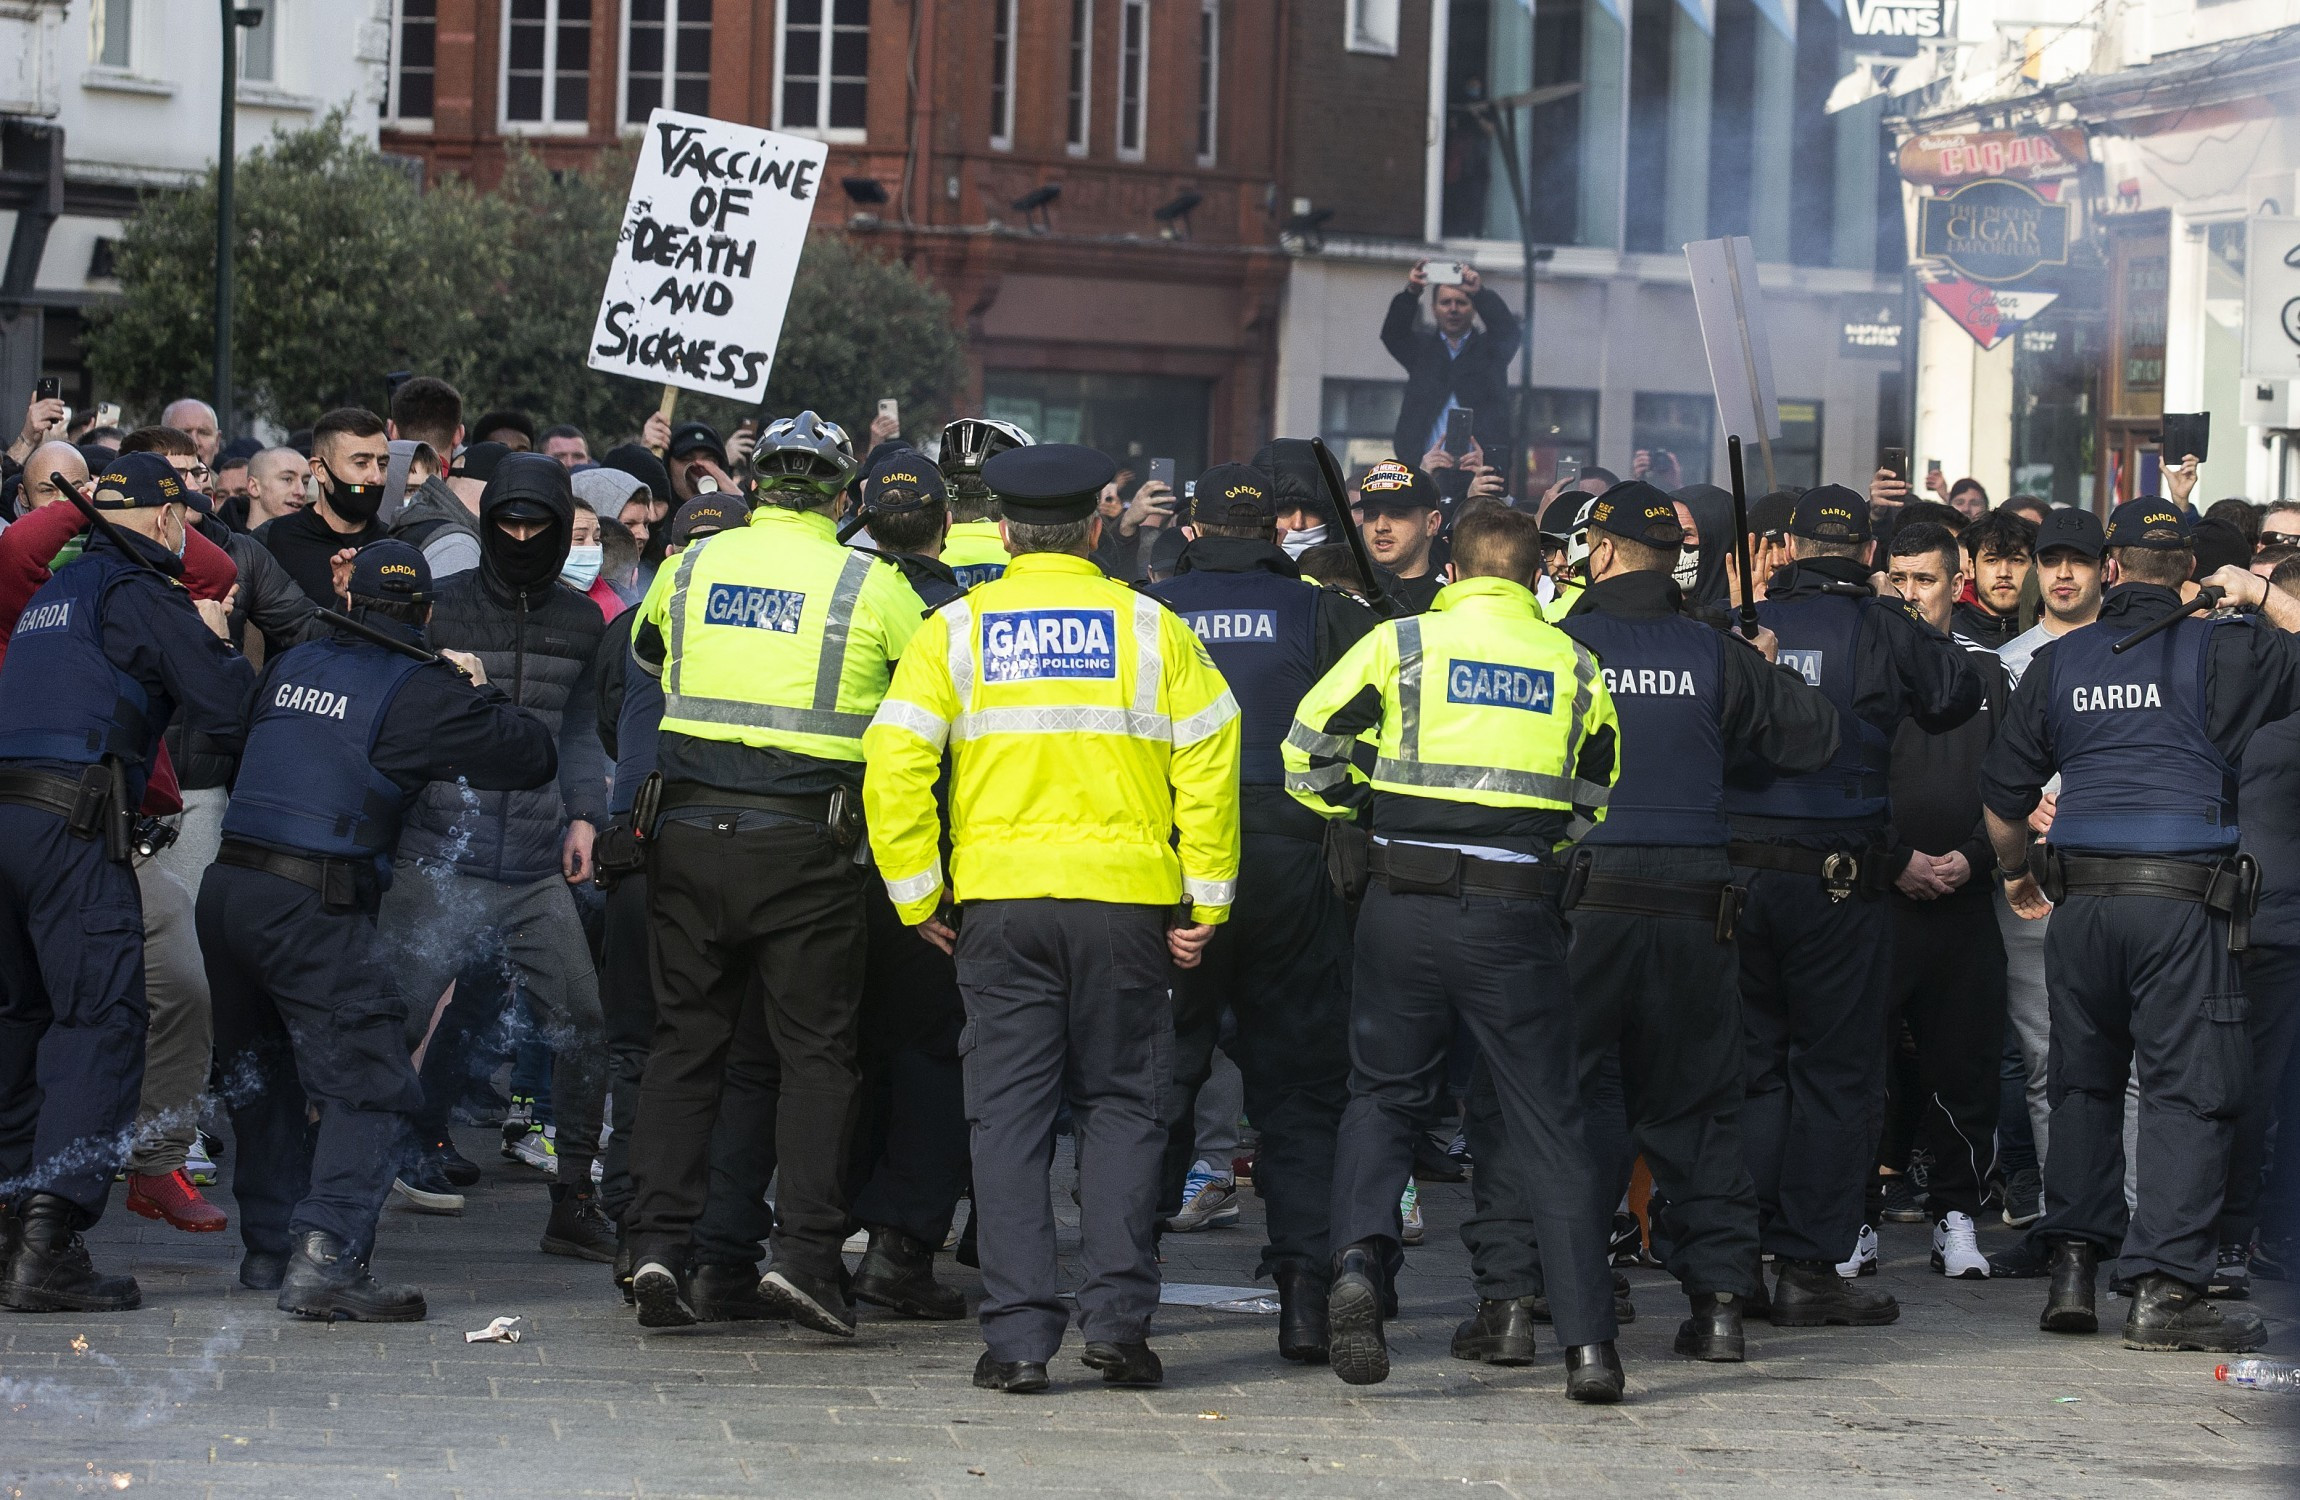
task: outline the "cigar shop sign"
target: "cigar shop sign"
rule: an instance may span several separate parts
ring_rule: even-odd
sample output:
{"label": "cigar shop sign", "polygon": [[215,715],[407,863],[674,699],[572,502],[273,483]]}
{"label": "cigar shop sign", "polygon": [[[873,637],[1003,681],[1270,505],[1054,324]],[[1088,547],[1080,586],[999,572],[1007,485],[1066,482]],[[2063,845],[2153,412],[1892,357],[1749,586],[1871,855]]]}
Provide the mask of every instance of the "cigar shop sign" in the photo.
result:
{"label": "cigar shop sign", "polygon": [[1999,178],[1974,181],[1940,196],[1922,198],[1918,257],[1938,261],[1977,282],[1996,285],[2019,281],[2042,267],[2066,265],[2070,238],[2070,207],[2048,200],[2026,184]]}

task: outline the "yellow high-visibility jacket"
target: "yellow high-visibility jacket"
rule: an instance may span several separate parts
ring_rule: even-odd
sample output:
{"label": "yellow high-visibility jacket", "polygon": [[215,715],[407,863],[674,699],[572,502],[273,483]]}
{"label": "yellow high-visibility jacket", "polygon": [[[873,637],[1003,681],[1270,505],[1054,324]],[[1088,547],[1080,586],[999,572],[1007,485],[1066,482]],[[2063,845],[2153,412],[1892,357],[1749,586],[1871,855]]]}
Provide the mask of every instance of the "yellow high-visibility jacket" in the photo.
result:
{"label": "yellow high-visibility jacket", "polygon": [[918,629],[925,607],[899,569],[839,543],[832,519],[816,513],[762,505],[745,525],[696,542],[660,568],[641,607],[640,621],[654,626],[664,642],[662,731],[852,763],[864,760],[862,737],[892,677],[893,663]]}
{"label": "yellow high-visibility jacket", "polygon": [[1000,533],[998,522],[993,520],[958,522],[949,527],[940,561],[952,569],[961,587],[970,588],[1001,576],[1011,561]]}
{"label": "yellow high-visibility jacket", "polygon": [[[1282,752],[1287,791],[1327,818],[1349,815],[1353,783],[1369,782],[1376,794],[1585,815],[1601,821],[1618,770],[1616,713],[1592,652],[1541,619],[1541,607],[1530,590],[1504,579],[1480,576],[1446,586],[1425,614],[1381,623],[1303,697]],[[1352,747],[1366,730],[1375,730],[1375,756],[1370,777],[1351,762]],[[1375,829],[1383,822],[1377,795]]]}
{"label": "yellow high-visibility jacket", "polygon": [[867,733],[864,799],[873,850],[890,896],[907,923],[932,917],[945,891],[934,788],[946,746],[950,754],[951,895],[958,900],[1061,898],[1166,906],[1187,897],[1201,922],[1224,922],[1234,899],[1239,856],[1239,721],[1229,688],[1187,624],[1156,600],[1115,583],[1082,557],[1033,552],[1014,559],[1003,576],[942,607],[922,627]]}

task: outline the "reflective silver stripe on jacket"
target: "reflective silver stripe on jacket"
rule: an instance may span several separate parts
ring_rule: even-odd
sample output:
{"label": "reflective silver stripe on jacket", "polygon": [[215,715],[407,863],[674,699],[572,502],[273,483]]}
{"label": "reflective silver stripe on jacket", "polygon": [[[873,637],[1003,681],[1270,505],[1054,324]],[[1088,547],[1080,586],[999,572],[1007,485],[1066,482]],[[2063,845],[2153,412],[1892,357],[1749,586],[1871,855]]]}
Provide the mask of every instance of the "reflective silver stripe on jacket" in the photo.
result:
{"label": "reflective silver stripe on jacket", "polygon": [[873,726],[891,726],[908,730],[938,749],[944,746],[950,736],[950,722],[918,704],[889,697],[882,701],[871,721]]}
{"label": "reflective silver stripe on jacket", "polygon": [[972,637],[974,618],[968,604],[962,599],[947,605],[942,612],[948,637],[948,672],[961,718],[972,708],[975,678],[973,641]]}
{"label": "reflective silver stripe on jacket", "polygon": [[1137,713],[1128,709],[1109,706],[1067,705],[995,707],[963,714],[951,725],[950,736],[953,741],[968,741],[995,734],[1038,734],[1083,733],[1119,735],[1170,744],[1173,731],[1170,721],[1163,715]]}
{"label": "reflective silver stripe on jacket", "polygon": [[703,549],[700,544],[690,544],[680,557],[667,607],[670,632],[667,667],[662,683],[667,697],[677,694],[682,674],[686,628],[686,603],[691,576]]}
{"label": "reflective silver stripe on jacket", "polygon": [[923,874],[901,880],[886,880],[884,884],[891,901],[899,906],[919,901],[941,890],[944,884],[939,864]]}
{"label": "reflective silver stripe on jacket", "polygon": [[666,692],[663,717],[837,738],[859,740],[872,721],[870,714],[829,712],[736,700],[718,699]]}
{"label": "reflective silver stripe on jacket", "polygon": [[1185,876],[1183,883],[1184,895],[1196,904],[1211,906],[1228,906],[1234,904],[1237,884],[1234,879],[1215,881],[1195,879]]}
{"label": "reflective silver stripe on jacket", "polygon": [[1413,762],[1385,757],[1376,760],[1373,775],[1374,781],[1439,789],[1493,792],[1601,809],[1609,802],[1610,789],[1574,778],[1500,768]]}
{"label": "reflective silver stripe on jacket", "polygon": [[1284,777],[1284,787],[1291,792],[1319,794],[1348,781],[1349,769],[1346,765],[1336,764],[1301,772],[1287,772]]}
{"label": "reflective silver stripe on jacket", "polygon": [[1178,749],[1189,747],[1213,735],[1238,715],[1239,708],[1230,690],[1225,688],[1215,701],[1197,713],[1174,723],[1171,732],[1173,746]]}
{"label": "reflective silver stripe on jacket", "polygon": [[846,653],[858,600],[873,568],[879,565],[871,552],[852,550],[833,589],[824,626],[813,705],[816,711],[826,712],[836,710],[846,663]]}
{"label": "reflective silver stripe on jacket", "polygon": [[1156,716],[1159,690],[1163,675],[1163,661],[1160,646],[1160,622],[1165,606],[1147,595],[1136,595],[1134,601],[1134,623],[1138,654],[1137,658],[1134,709],[1138,716]]}
{"label": "reflective silver stripe on jacket", "polygon": [[1408,617],[1397,622],[1396,639],[1399,660],[1397,686],[1400,709],[1400,738],[1398,754],[1403,761],[1419,760],[1420,703],[1423,662],[1422,626],[1419,617]]}
{"label": "reflective silver stripe on jacket", "polygon": [[1341,759],[1348,758],[1355,743],[1351,738],[1322,733],[1297,718],[1285,738],[1287,744],[1310,755]]}

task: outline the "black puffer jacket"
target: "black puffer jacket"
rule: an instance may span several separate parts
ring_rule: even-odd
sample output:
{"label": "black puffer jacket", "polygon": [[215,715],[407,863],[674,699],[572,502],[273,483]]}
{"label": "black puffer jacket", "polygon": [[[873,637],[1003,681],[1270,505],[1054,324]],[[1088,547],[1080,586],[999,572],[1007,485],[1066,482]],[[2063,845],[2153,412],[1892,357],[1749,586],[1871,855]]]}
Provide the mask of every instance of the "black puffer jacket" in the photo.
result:
{"label": "black puffer jacket", "polygon": [[[605,820],[605,758],[598,739],[594,664],[605,625],[595,602],[556,581],[569,547],[574,504],[565,471],[554,459],[517,454],[500,464],[481,499],[482,566],[440,584],[428,633],[433,647],[471,652],[482,659],[490,683],[549,726],[559,747],[558,783],[529,791],[481,792],[441,781],[430,784],[404,820],[399,857],[450,862],[467,874],[508,883],[536,881],[558,873],[565,829],[572,817],[599,825]],[[532,544],[516,544],[497,524],[504,508],[517,503],[540,507],[551,516],[544,534]]]}

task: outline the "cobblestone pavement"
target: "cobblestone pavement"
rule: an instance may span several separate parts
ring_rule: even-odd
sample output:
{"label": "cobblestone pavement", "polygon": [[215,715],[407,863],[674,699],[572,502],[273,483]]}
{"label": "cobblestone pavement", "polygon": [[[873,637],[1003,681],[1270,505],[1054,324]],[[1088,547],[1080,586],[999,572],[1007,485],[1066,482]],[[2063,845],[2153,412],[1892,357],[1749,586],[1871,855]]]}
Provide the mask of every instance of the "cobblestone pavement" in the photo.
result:
{"label": "cobblestone pavement", "polygon": [[[2111,1335],[2075,1340],[2036,1332],[2041,1283],[1949,1283],[1928,1272],[1923,1226],[1888,1226],[1884,1280],[1906,1309],[1891,1329],[1784,1331],[1753,1323],[1749,1364],[1697,1366],[1667,1352],[1683,1304],[1658,1272],[1633,1272],[1640,1315],[1620,1341],[1631,1382],[1624,1406],[1587,1410],[1565,1401],[1555,1346],[1532,1368],[1506,1371],[1452,1361],[1447,1339],[1468,1298],[1457,1230],[1467,1188],[1427,1188],[1429,1244],[1410,1253],[1390,1382],[1362,1390],[1275,1358],[1273,1318],[1194,1308],[1163,1308],[1154,1336],[1169,1377],[1155,1392],[1108,1391],[1066,1351],[1050,1396],[1005,1398],[967,1384],[979,1347],[972,1324],[910,1324],[870,1310],[851,1345],[765,1323],[643,1335],[612,1289],[607,1269],[536,1252],[547,1203],[540,1175],[497,1159],[485,1131],[462,1141],[489,1169],[462,1219],[423,1218],[387,1209],[378,1267],[428,1289],[432,1320],[419,1325],[327,1327],[290,1320],[235,1282],[237,1235],[184,1236],[114,1208],[93,1236],[100,1265],[139,1276],[146,1306],[130,1315],[0,1317],[0,1496],[114,1492],[176,1496],[965,1496],[1007,1490],[1134,1496],[1603,1495],[2180,1494],[2202,1500],[2300,1493],[2300,1399],[2217,1385],[2211,1357],[2130,1354]],[[1259,1209],[1249,1196],[1242,1226],[1166,1240],[1168,1281],[1246,1286],[1258,1249]],[[2276,1320],[2273,1351],[2300,1358],[2300,1299],[2272,1286],[2259,1304]],[[462,1335],[505,1313],[529,1320],[524,1342],[467,1344]],[[1057,1192],[1068,1253],[1076,1244],[1066,1176]]]}

